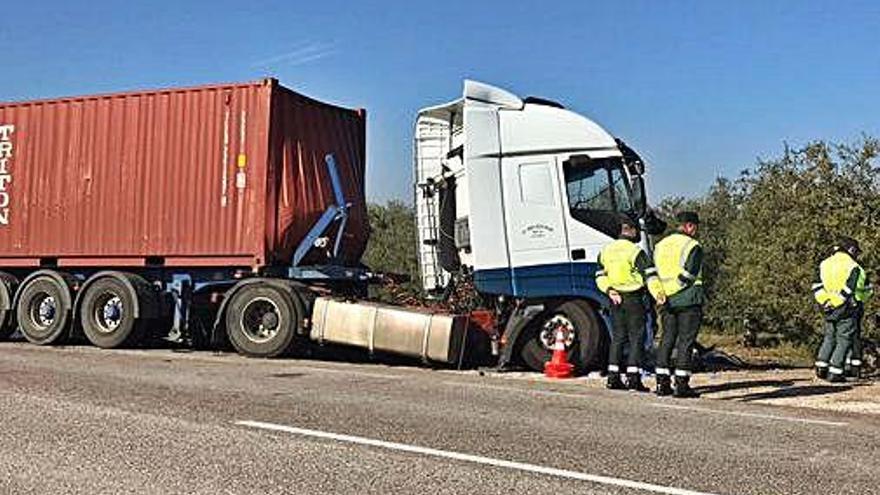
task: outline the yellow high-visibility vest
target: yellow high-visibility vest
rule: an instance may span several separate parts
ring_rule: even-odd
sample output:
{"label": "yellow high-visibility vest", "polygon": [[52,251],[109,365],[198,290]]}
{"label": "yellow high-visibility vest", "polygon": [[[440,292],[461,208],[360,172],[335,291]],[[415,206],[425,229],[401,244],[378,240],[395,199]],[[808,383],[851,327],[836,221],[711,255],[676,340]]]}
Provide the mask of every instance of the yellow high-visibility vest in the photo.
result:
{"label": "yellow high-visibility vest", "polygon": [[[866,271],[847,253],[840,250],[821,262],[820,267],[820,283],[814,285],[814,298],[821,305],[837,308],[843,305],[848,297],[852,296],[856,301],[865,302],[872,294],[871,287],[867,282]],[[856,287],[853,292],[846,284],[853,269],[857,269],[859,273]]]}
{"label": "yellow high-visibility vest", "polygon": [[680,291],[685,287],[679,277],[692,280],[694,285],[702,285],[702,266],[699,273],[693,274],[684,269],[686,262],[693,249],[700,245],[698,241],[686,235],[679,233],[674,233],[662,239],[656,246],[654,253],[654,262],[658,272],[663,289],[667,296],[671,296]]}
{"label": "yellow high-visibility vest", "polygon": [[640,246],[628,240],[618,239],[603,248],[600,254],[599,260],[602,266],[595,276],[598,288],[606,294],[610,288],[622,293],[634,292],[641,289],[647,285],[649,292],[656,297],[662,290],[656,275],[656,268],[650,268],[646,270],[647,281],[646,282],[636,266],[636,259],[642,251]]}

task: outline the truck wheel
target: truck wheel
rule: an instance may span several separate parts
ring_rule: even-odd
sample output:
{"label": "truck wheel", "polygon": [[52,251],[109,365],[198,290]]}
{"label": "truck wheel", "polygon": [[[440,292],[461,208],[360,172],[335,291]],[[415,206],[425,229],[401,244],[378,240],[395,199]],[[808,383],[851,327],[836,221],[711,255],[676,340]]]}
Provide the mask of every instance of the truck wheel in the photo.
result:
{"label": "truck wheel", "polygon": [[536,317],[523,334],[519,355],[524,365],[535,371],[542,371],[545,363],[551,358],[557,328],[562,328],[566,336],[566,348],[569,360],[575,367],[576,372],[581,373],[602,368],[607,358],[607,337],[592,307],[586,301],[568,301],[550,308]]}
{"label": "truck wheel", "polygon": [[49,275],[41,275],[26,283],[21,290],[16,310],[21,330],[26,339],[36,345],[49,345],[62,343],[68,338],[71,321],[72,298],[69,287],[64,283]]}
{"label": "truck wheel", "polygon": [[279,287],[262,283],[243,286],[233,295],[225,314],[227,335],[232,345],[240,354],[256,357],[276,357],[291,351],[295,342],[297,324],[303,318],[299,311],[300,305],[293,299],[297,297],[293,292],[288,293]]}
{"label": "truck wheel", "polygon": [[142,322],[135,318],[135,307],[138,302],[138,295],[129,285],[115,276],[106,276],[95,281],[89,285],[82,297],[79,315],[83,330],[87,339],[96,346],[103,348],[115,348],[133,345],[139,342],[142,334]]}
{"label": "truck wheel", "polygon": [[6,340],[13,334],[16,329],[15,312],[12,306],[13,296],[18,284],[17,280],[14,276],[0,271],[0,309],[0,337],[0,341]]}

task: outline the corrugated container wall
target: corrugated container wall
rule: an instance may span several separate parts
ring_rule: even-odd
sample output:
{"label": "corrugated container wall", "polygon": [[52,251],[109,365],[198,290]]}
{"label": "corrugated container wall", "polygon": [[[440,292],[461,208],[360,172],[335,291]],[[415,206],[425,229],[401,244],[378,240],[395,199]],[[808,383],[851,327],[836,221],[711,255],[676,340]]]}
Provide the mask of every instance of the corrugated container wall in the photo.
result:
{"label": "corrugated container wall", "polygon": [[[149,263],[170,266],[236,266],[256,268],[268,265],[289,264],[295,247],[334,199],[323,155],[334,152],[351,212],[343,244],[346,263],[357,263],[365,247],[368,233],[364,192],[365,112],[343,109],[300,96],[269,79],[253,83],[138,92],[16,103],[0,104],[0,266],[35,266],[42,263],[63,266],[141,266]],[[318,252],[309,261],[317,263],[325,261]]]}

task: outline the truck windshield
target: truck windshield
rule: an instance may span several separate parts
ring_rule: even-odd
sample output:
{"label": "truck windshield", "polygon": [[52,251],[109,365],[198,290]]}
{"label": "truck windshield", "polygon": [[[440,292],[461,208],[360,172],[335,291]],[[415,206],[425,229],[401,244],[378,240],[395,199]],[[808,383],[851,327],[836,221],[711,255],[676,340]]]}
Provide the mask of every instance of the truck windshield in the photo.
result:
{"label": "truck windshield", "polygon": [[619,232],[619,213],[633,213],[633,205],[629,183],[623,169],[622,161],[618,158],[607,158],[605,159],[581,160],[571,159],[563,163],[570,212],[573,218],[594,228],[615,238]]}

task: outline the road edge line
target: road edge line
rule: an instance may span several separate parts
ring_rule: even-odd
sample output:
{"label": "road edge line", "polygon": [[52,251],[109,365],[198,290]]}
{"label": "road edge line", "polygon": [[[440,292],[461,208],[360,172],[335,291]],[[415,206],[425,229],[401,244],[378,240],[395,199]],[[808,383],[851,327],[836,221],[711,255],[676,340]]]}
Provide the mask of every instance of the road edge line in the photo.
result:
{"label": "road edge line", "polygon": [[531,464],[425,447],[356,436],[250,420],[240,420],[233,423],[239,426],[263,430],[287,433],[300,436],[316,438],[411,453],[503,468],[573,480],[584,481],[598,484],[639,490],[668,495],[719,495],[716,494],[623,479]]}

